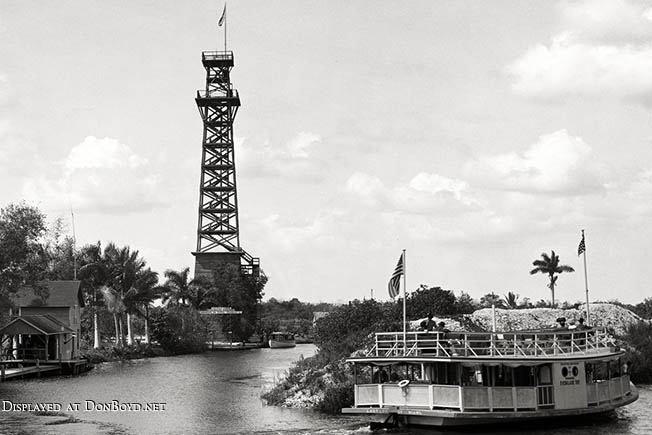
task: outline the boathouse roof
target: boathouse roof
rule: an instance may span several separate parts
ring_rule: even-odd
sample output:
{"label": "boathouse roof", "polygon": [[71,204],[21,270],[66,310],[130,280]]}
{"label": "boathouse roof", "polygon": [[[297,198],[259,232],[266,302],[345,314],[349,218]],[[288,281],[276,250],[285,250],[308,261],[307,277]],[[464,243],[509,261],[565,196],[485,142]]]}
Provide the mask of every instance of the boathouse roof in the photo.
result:
{"label": "boathouse roof", "polygon": [[73,331],[55,318],[49,315],[29,315],[15,318],[6,325],[0,329],[0,336],[5,335],[35,334],[39,335],[55,335],[65,333],[72,333]]}
{"label": "boathouse roof", "polygon": [[71,307],[77,305],[84,308],[84,303],[81,290],[80,281],[61,281],[42,281],[36,285],[42,289],[27,287],[21,288],[14,297],[13,301],[17,307],[43,306],[52,307]]}

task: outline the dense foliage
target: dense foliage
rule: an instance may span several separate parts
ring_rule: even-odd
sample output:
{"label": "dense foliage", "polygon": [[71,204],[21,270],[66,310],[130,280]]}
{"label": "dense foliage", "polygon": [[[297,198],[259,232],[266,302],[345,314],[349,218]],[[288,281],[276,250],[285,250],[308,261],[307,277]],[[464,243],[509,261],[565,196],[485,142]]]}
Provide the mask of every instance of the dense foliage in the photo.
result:
{"label": "dense foliage", "polygon": [[315,312],[329,312],[333,310],[336,305],[328,303],[308,303],[302,302],[295,298],[288,301],[277,300],[271,297],[268,301],[262,302],[259,306],[259,314],[258,333],[265,336],[274,331],[287,331],[303,337],[312,338],[313,332],[313,320]]}
{"label": "dense foliage", "polygon": [[649,362],[652,361],[652,324],[645,322],[639,322],[628,327],[624,337],[622,337],[623,343],[627,348],[631,364],[629,364],[631,378],[634,383],[641,384],[652,384],[652,367]]}
{"label": "dense foliage", "polygon": [[456,298],[452,291],[443,289],[440,287],[434,287],[430,288],[422,284],[419,288],[409,294],[406,306],[407,316],[412,319],[425,317],[434,310],[433,314],[444,315],[448,315],[457,313]]}
{"label": "dense foliage", "polygon": [[6,313],[5,307],[8,306],[10,294],[14,292],[21,286],[34,283],[42,277],[45,268],[41,266],[45,255],[43,241],[46,230],[45,216],[37,209],[24,204],[12,205],[0,210],[0,306],[2,314]]}
{"label": "dense foliage", "polygon": [[327,316],[317,321],[314,333],[314,341],[322,357],[328,362],[334,361],[349,355],[369,341],[369,337],[373,332],[378,330],[397,331],[402,329],[401,323],[402,315],[396,303],[382,303],[375,300],[354,300],[348,304],[338,307]]}
{"label": "dense foliage", "polygon": [[201,319],[199,313],[191,307],[183,306],[175,306],[167,308],[157,308],[152,311],[152,329],[151,333],[154,340],[158,342],[167,353],[176,354],[190,353],[202,351],[207,340],[205,325]]}

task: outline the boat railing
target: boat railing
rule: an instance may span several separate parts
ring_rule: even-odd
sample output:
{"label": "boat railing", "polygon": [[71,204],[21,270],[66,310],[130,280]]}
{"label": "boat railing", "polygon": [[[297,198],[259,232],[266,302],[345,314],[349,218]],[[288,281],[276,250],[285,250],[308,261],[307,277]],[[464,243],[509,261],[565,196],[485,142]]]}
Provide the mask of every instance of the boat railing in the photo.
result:
{"label": "boat railing", "polygon": [[365,354],[369,357],[429,356],[442,357],[496,357],[503,358],[507,357],[518,358],[580,355],[607,352],[612,350],[616,343],[605,328],[591,328],[580,330],[564,330],[558,329],[531,331],[505,332],[452,332],[430,331],[392,332],[376,333],[374,346]]}
{"label": "boat railing", "polygon": [[[510,386],[470,386],[434,384],[420,381],[403,384],[390,382],[375,384],[356,384],[354,388],[354,407],[401,407],[429,409],[446,409],[477,412],[482,411],[495,412],[538,410],[550,409],[556,407],[555,389],[554,385]],[[618,401],[632,394],[629,375],[623,374],[622,376],[587,384],[587,406],[597,406]]]}

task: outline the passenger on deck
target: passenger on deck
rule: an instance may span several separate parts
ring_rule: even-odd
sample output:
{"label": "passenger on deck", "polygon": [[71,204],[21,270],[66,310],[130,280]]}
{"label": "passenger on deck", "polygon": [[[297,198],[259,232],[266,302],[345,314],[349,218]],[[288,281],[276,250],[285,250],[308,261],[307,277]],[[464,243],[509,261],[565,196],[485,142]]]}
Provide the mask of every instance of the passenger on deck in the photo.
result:
{"label": "passenger on deck", "polygon": [[556,321],[559,325],[560,328],[566,328],[566,318],[564,317],[560,317],[556,319]]}
{"label": "passenger on deck", "polygon": [[451,331],[445,327],[445,323],[442,321],[440,322],[439,322],[436,329],[435,330],[444,334],[444,336],[444,337],[446,336],[445,334],[449,333]]}
{"label": "passenger on deck", "polygon": [[421,329],[425,331],[433,331],[433,329],[435,329],[436,324],[434,320],[432,320],[433,316],[432,313],[428,313],[427,318],[427,320],[422,321],[420,324]]}
{"label": "passenger on deck", "polygon": [[589,328],[584,324],[584,318],[580,317],[578,320],[577,328],[575,329],[580,330],[584,330]]}
{"label": "passenger on deck", "polygon": [[375,374],[374,379],[375,383],[385,383],[389,381],[389,376],[384,368],[382,369],[381,369]]}

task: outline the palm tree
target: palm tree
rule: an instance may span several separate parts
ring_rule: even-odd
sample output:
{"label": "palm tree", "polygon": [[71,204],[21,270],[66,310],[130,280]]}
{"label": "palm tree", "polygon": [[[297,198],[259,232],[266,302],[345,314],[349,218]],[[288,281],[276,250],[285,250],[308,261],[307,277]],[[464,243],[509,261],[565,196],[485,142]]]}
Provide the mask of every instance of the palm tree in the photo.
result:
{"label": "palm tree", "polygon": [[515,309],[519,307],[518,301],[520,297],[521,296],[512,292],[508,292],[505,296],[504,294],[504,299],[505,304],[508,309]]}
{"label": "palm tree", "polygon": [[214,305],[214,292],[208,279],[196,278],[189,281],[189,274],[190,268],[186,268],[181,271],[168,270],[164,273],[166,280],[162,287],[162,301],[164,304],[169,302],[174,305],[180,305],[191,306],[196,309],[207,308]]}
{"label": "palm tree", "polygon": [[[138,272],[136,281],[133,287],[128,290],[124,297],[124,301],[128,315],[133,314],[141,316],[145,319],[145,335],[147,343],[149,343],[149,310],[150,304],[161,296],[161,288],[158,284],[158,273],[154,272],[149,267]],[[128,343],[133,344],[133,336],[131,327],[129,325],[132,318],[128,317],[128,328],[129,334]],[[144,308],[144,313],[141,309]]]}
{"label": "palm tree", "polygon": [[555,295],[554,291],[556,283],[558,277],[557,274],[561,274],[563,272],[574,272],[574,269],[570,266],[559,264],[559,256],[555,254],[553,249],[550,256],[545,253],[541,254],[542,259],[536,260],[532,263],[535,268],[530,271],[531,276],[537,273],[548,274],[550,283],[549,281],[548,287],[550,288],[552,296],[552,307],[555,308]]}
{"label": "palm tree", "polygon": [[102,293],[100,290],[108,282],[110,274],[105,260],[102,254],[101,245],[99,241],[94,245],[87,245],[82,248],[80,254],[80,260],[81,266],[79,270],[79,277],[82,281],[84,288],[88,289],[89,286],[92,291],[91,302],[93,309],[94,347],[96,349],[100,347],[100,335],[98,315],[98,310],[102,303],[101,299]]}
{"label": "palm tree", "polygon": [[115,342],[116,346],[125,343],[121,338],[122,332],[121,322],[119,322],[119,316],[126,310],[120,294],[115,289],[105,286],[103,286],[100,290],[103,295],[107,310],[114,316],[115,336]]}
{"label": "palm tree", "polygon": [[[136,285],[141,273],[145,270],[146,263],[137,250],[133,251],[127,246],[118,249],[114,244],[109,244],[105,250],[105,254],[111,266],[111,287],[114,289],[121,300],[124,309],[123,313],[126,313],[127,333],[127,344],[133,345],[132,317],[133,311],[125,303],[126,294]],[[125,333],[122,324],[122,313],[119,313],[120,338],[123,345],[125,341]]]}

